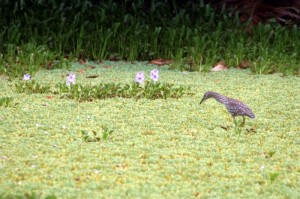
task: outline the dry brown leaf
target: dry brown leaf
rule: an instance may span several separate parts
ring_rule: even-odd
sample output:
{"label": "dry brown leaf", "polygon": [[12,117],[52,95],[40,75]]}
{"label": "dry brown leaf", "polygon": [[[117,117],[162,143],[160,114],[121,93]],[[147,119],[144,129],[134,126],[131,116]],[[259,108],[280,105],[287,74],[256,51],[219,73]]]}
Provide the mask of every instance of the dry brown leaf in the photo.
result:
{"label": "dry brown leaf", "polygon": [[212,69],[210,70],[216,72],[217,71],[221,71],[229,69],[228,68],[224,61],[221,61],[215,64],[214,65]]}
{"label": "dry brown leaf", "polygon": [[52,68],[52,62],[49,61],[47,64],[47,68],[48,70]]}
{"label": "dry brown leaf", "polygon": [[84,59],[79,59],[79,63],[82,64],[86,64],[86,60],[83,58]]}
{"label": "dry brown leaf", "polygon": [[86,67],[88,68],[95,69],[97,67],[95,66],[90,65],[88,66]]}
{"label": "dry brown leaf", "polygon": [[238,65],[235,67],[239,69],[243,69],[250,68],[251,67],[251,63],[247,61],[243,61]]}
{"label": "dry brown leaf", "polygon": [[228,131],[229,127],[227,126],[221,126],[221,128],[227,131]]}
{"label": "dry brown leaf", "polygon": [[247,129],[245,130],[249,133],[256,133],[256,129],[254,128],[249,128],[251,129]]}
{"label": "dry brown leaf", "polygon": [[164,60],[165,64],[172,64],[173,62],[173,60]]}
{"label": "dry brown leaf", "polygon": [[152,64],[160,66],[164,65],[164,63],[162,59],[156,59],[158,60],[154,60],[150,61],[150,64]]}
{"label": "dry brown leaf", "polygon": [[81,181],[81,178],[80,177],[76,177],[75,180],[76,181]]}
{"label": "dry brown leaf", "polygon": [[173,61],[171,60],[157,59],[153,60],[148,63],[152,64],[157,65],[159,66],[166,65],[173,63]]}
{"label": "dry brown leaf", "polygon": [[89,75],[91,76],[86,76],[86,78],[96,78],[100,76],[98,75]]}
{"label": "dry brown leaf", "polygon": [[81,69],[76,72],[80,73],[85,73],[85,70],[87,69]]}

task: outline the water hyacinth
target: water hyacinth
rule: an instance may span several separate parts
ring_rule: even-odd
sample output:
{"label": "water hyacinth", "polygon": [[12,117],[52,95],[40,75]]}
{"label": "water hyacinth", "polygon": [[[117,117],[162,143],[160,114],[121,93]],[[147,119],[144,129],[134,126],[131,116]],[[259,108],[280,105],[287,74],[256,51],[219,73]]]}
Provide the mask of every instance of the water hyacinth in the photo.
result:
{"label": "water hyacinth", "polygon": [[74,73],[70,73],[67,78],[66,84],[68,85],[66,86],[70,86],[71,84],[75,84],[76,82],[76,75]]}
{"label": "water hyacinth", "polygon": [[31,79],[30,73],[29,75],[28,73],[23,76],[23,80],[26,80],[27,81]]}
{"label": "water hyacinth", "polygon": [[137,73],[135,77],[135,81],[141,84],[142,83],[143,83],[145,79],[144,74],[145,73],[141,71]]}
{"label": "water hyacinth", "polygon": [[158,81],[159,75],[159,71],[157,69],[153,69],[150,73],[150,78],[154,81]]}

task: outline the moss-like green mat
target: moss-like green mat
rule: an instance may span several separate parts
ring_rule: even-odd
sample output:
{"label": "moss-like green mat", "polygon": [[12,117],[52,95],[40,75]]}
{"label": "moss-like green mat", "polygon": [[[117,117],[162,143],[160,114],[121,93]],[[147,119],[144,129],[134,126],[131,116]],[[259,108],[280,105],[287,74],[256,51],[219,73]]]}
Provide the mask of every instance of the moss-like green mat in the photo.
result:
{"label": "moss-like green mat", "polygon": [[[252,75],[250,71],[232,69],[222,72],[206,73],[170,71],[165,66],[160,69],[160,81],[190,86],[194,96],[185,96],[179,99],[155,100],[139,100],[118,98],[84,103],[79,103],[73,100],[61,99],[57,96],[51,99],[46,98],[47,94],[17,94],[14,89],[14,82],[7,81],[5,77],[1,76],[0,93],[1,97],[9,96],[14,98],[15,107],[0,107],[0,195],[7,197],[35,193],[40,199],[52,194],[60,198],[232,198],[300,198],[300,77],[276,75]],[[77,72],[77,83],[82,84],[86,83],[113,82],[128,83],[133,81],[136,72],[145,71],[146,79],[153,66],[142,63],[133,64],[122,62],[105,62],[94,69],[89,69],[83,74]],[[204,91],[213,90],[245,102],[255,112],[256,120],[246,119],[246,124],[240,135],[234,133],[232,119],[223,106],[214,100],[209,100],[199,106]],[[100,131],[103,125],[115,130],[108,141],[83,143],[80,137],[80,130],[91,130]],[[65,82],[67,70],[38,71],[32,78],[43,84]],[[76,71],[86,66],[75,64],[71,70]],[[88,79],[84,76],[97,74],[98,78]]]}

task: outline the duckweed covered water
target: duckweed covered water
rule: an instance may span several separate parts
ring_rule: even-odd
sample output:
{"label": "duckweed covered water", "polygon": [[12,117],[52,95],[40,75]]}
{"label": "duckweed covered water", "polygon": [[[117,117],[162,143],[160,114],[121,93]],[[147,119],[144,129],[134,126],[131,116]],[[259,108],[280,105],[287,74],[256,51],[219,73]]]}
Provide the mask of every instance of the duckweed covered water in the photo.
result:
{"label": "duckweed covered water", "polygon": [[[159,81],[189,86],[193,95],[178,99],[156,100],[140,100],[117,98],[84,103],[80,103],[73,100],[62,99],[54,95],[49,99],[49,94],[19,94],[15,92],[14,83],[1,76],[0,93],[1,97],[13,97],[14,106],[0,107],[0,194],[4,197],[9,197],[34,195],[41,198],[51,195],[61,198],[232,198],[300,198],[300,192],[300,133],[300,81],[298,77],[277,75],[252,75],[250,71],[231,69],[227,71],[214,73],[195,73],[173,71],[161,66]],[[41,71],[31,77],[37,82],[54,85],[59,82],[65,82],[67,74],[72,70],[77,76],[76,82],[83,84],[96,84],[102,82],[113,82],[128,83],[134,81],[135,74],[139,71],[144,71],[147,79],[151,79],[147,75],[155,67],[141,62],[133,64],[122,62],[105,62],[98,66],[94,69],[89,69],[82,73],[78,70],[86,66],[75,64],[70,71],[63,70]],[[224,106],[213,100],[208,100],[205,104],[199,105],[204,92],[212,90],[243,101],[252,109],[256,116],[256,120],[246,119],[246,124],[240,135],[234,133],[232,118]],[[101,132],[103,125],[114,131],[107,141],[93,142],[82,142],[81,130]],[[99,75],[99,78],[87,79],[87,75]]]}

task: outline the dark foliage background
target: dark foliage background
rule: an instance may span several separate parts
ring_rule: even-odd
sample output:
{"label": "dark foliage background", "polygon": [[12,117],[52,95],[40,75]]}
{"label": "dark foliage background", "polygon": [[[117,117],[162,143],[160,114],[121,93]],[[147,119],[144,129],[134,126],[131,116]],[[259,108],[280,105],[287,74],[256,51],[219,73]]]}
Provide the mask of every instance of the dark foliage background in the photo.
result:
{"label": "dark foliage background", "polygon": [[[163,0],[159,1],[141,0],[109,0],[105,1],[95,0],[76,0],[72,1],[64,0],[19,0],[15,1],[5,0],[0,0],[0,24],[1,28],[0,35],[0,73],[18,72],[19,65],[23,67],[22,71],[35,70],[41,66],[49,69],[62,66],[53,61],[68,58],[88,58],[94,60],[110,59],[115,60],[123,59],[128,60],[150,60],[156,58],[174,59],[180,69],[187,70],[205,70],[205,65],[211,65],[217,61],[224,60],[231,66],[235,66],[244,61],[254,62],[252,69],[256,72],[258,65],[263,64],[273,67],[259,71],[265,73],[280,71],[287,67],[291,71],[298,72],[297,58],[300,46],[296,41],[299,35],[299,20],[300,0],[281,1],[257,0],[250,1],[244,0],[223,0],[187,1]],[[26,60],[26,53],[35,54],[34,58]],[[32,61],[33,68],[24,67],[25,63]],[[281,62],[287,64],[281,69],[277,68]],[[278,58],[271,61],[272,58]],[[280,51],[275,53],[274,50]]]}

